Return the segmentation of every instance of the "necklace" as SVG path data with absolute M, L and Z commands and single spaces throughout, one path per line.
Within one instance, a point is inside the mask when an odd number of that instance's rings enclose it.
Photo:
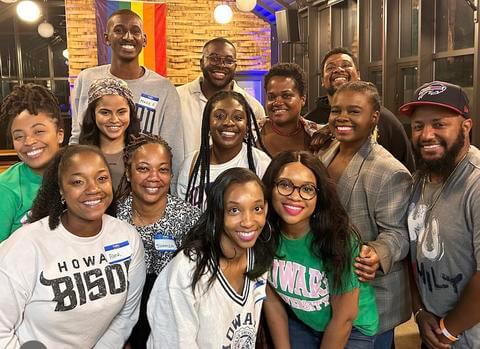
M 270 121 L 270 123 L 271 127 L 274 132 L 275 133 L 281 136 L 288 137 L 295 135 L 302 129 L 302 124 L 299 120 L 296 127 L 296 129 L 291 132 L 285 133 L 276 127 L 273 121 Z
M 431 202 L 432 203 L 427 204 L 424 196 L 426 183 L 427 179 L 427 175 L 424 175 L 422 179 L 421 196 L 421 201 L 426 207 L 427 211 L 431 211 L 437 202 L 441 195 L 446 185 L 450 180 L 453 175 L 456 171 L 459 166 L 467 156 L 468 151 L 456 165 L 452 172 L 451 172 L 447 178 L 443 183 L 440 189 L 435 197 Z
M 141 226 L 146 226 L 147 224 L 144 220 L 142 216 L 133 206 L 132 204 L 132 206 L 133 212 L 136 216 L 140 222 Z M 132 216 L 132 222 L 133 224 L 133 220 L 134 218 L 132 214 Z

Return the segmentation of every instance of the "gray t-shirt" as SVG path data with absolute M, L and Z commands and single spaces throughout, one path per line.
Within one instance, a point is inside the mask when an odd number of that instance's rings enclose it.
M 480 151 L 472 146 L 466 156 L 461 162 L 442 188 L 436 193 L 432 194 L 433 200 L 428 201 L 424 195 L 422 200 L 423 178 L 416 178 L 408 213 L 408 226 L 410 238 L 411 255 L 416 273 L 416 279 L 421 298 L 426 310 L 440 317 L 446 316 L 457 304 L 465 287 L 474 274 L 480 270 Z M 462 340 L 456 343 L 455 348 L 480 348 L 480 325 L 477 325 L 462 336 Z M 473 346 L 467 343 L 475 343 Z

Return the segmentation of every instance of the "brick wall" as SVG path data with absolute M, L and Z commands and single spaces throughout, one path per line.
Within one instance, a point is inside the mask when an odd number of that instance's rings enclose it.
M 223 36 L 235 43 L 237 49 L 238 71 L 251 70 L 268 70 L 270 66 L 270 25 L 252 13 L 243 13 L 236 9 L 234 0 L 223 1 L 213 0 L 167 0 L 167 38 L 168 76 L 174 84 L 182 84 L 192 80 L 200 74 L 199 61 L 204 43 L 210 39 L 219 36 Z M 95 11 L 94 0 L 66 0 L 67 35 L 69 55 L 69 75 L 74 79 L 82 69 L 97 65 Z M 216 24 L 213 19 L 213 10 L 219 3 L 228 3 L 234 12 L 233 21 L 226 25 Z

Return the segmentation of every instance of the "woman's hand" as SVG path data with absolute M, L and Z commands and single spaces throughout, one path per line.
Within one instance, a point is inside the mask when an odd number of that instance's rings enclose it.
M 355 258 L 356 263 L 354 265 L 355 269 L 355 273 L 359 276 L 359 280 L 363 282 L 371 281 L 375 279 L 376 271 L 380 268 L 379 258 L 374 248 L 370 246 L 366 245 L 362 245 L 360 251 L 359 256 Z

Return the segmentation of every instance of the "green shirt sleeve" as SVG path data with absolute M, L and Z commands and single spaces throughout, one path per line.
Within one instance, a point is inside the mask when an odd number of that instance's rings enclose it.
M 15 218 L 15 213 L 18 207 L 18 203 L 16 202 L 16 198 L 12 191 L 0 184 L 0 219 L 2 223 L 0 225 L 0 242 L 5 240 L 11 235 Z

